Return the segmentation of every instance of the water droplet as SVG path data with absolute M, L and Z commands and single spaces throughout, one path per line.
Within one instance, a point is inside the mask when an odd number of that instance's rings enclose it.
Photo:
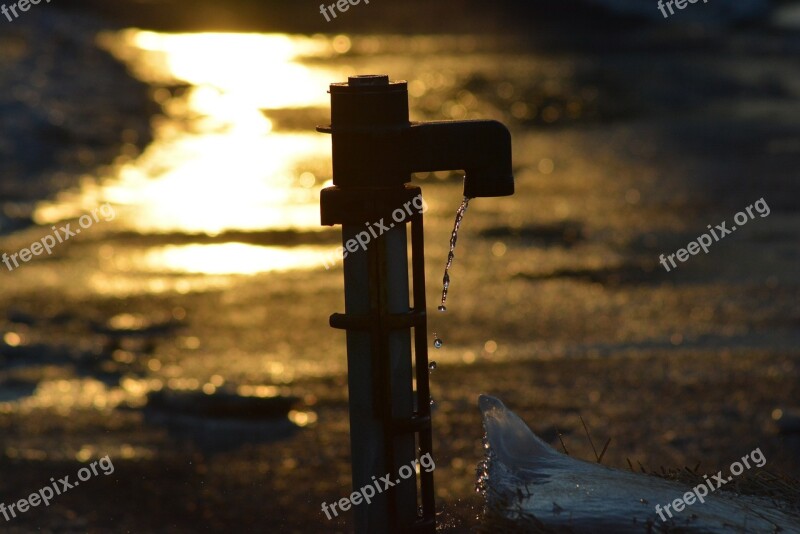
M 424 510 L 422 506 L 418 506 L 418 515 L 421 516 L 424 514 Z
M 444 312 L 448 309 L 443 305 L 439 305 L 437 309 L 441 312 Z
M 438 349 L 440 349 L 443 345 L 443 341 L 434 334 L 434 347 Z
M 432 371 L 436 370 L 437 366 L 437 362 L 435 361 L 431 361 L 428 366 L 429 370 Z
M 430 401 L 430 405 L 433 406 L 435 402 L 433 398 L 431 398 Z

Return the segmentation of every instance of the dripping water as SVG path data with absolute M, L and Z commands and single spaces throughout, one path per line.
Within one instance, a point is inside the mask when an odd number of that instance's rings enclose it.
M 464 197 L 460 206 L 457 211 L 455 218 L 454 227 L 451 235 L 449 251 L 443 278 L 443 287 L 441 301 L 438 310 L 442 312 L 446 311 L 446 305 L 445 307 L 450 281 L 449 270 L 452 264 L 454 257 L 454 252 L 457 240 L 460 225 L 468 206 L 470 198 Z

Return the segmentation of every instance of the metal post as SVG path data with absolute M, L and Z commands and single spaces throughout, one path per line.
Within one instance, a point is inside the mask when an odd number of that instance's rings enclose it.
M 371 243 L 366 251 L 360 249 L 344 259 L 346 315 L 332 316 L 331 325 L 347 327 L 348 370 L 353 486 L 354 491 L 365 486 L 374 485 L 377 479 L 389 473 L 392 483 L 399 479 L 398 470 L 401 465 L 411 463 L 416 456 L 414 435 L 407 433 L 395 435 L 391 423 L 393 419 L 410 420 L 413 415 L 414 400 L 412 386 L 411 346 L 408 328 L 390 330 L 387 319 L 392 315 L 406 315 L 409 311 L 407 257 L 405 225 L 400 225 Z M 410 478 L 377 495 L 371 504 L 354 508 L 356 532 L 410 532 L 417 517 L 417 495 L 415 478 Z M 344 224 L 343 229 L 343 245 L 364 229 L 364 225 Z M 367 324 L 346 324 L 348 318 L 367 318 Z

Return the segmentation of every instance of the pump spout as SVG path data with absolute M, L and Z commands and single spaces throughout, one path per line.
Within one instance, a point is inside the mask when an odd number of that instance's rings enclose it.
M 465 170 L 464 196 L 469 198 L 506 196 L 514 194 L 514 184 L 512 170 L 511 139 L 509 131 L 502 123 L 492 120 L 468 120 L 466 121 L 437 121 L 418 123 L 412 123 L 407 132 L 410 172 L 427 172 L 445 170 Z

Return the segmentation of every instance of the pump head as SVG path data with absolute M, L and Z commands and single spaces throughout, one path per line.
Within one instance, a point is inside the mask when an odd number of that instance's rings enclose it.
M 507 196 L 514 193 L 510 135 L 504 124 L 491 120 L 443 121 L 413 123 L 409 121 L 407 81 L 390 81 L 387 75 L 350 76 L 347 83 L 330 84 L 332 125 L 316 128 L 321 132 L 332 134 L 333 158 L 333 183 L 340 188 L 385 188 L 410 182 L 410 173 L 417 172 L 448 170 L 465 170 L 464 197 L 484 197 Z

